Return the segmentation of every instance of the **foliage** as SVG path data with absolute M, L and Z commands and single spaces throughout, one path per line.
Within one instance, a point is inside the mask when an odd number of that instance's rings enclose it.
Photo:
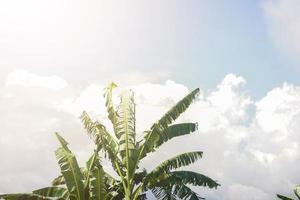
M 294 189 L 294 193 L 296 196 L 298 200 L 300 200 L 300 185 L 297 185 Z M 291 198 L 278 194 L 277 193 L 277 197 L 280 199 L 285 200 L 293 200 L 295 199 Z
M 74 155 L 68 147 L 68 143 L 57 132 L 56 135 L 61 145 L 55 152 L 56 157 L 61 170 L 61 175 L 56 178 L 52 181 L 53 186 L 34 191 L 29 194 L 15 194 L 1 195 L 0 198 L 9 199 L 59 199 L 82 200 L 93 199 L 97 200 L 116 199 L 134 200 L 139 199 L 147 199 L 146 192 L 151 191 L 155 195 L 157 199 L 203 199 L 188 186 L 202 186 L 216 189 L 219 185 L 216 181 L 202 174 L 195 172 L 176 169 L 192 164 L 201 158 L 203 153 L 199 151 L 182 153 L 163 162 L 151 171 L 141 170 L 139 168 L 140 161 L 150 153 L 155 151 L 166 142 L 174 138 L 192 133 L 197 129 L 197 123 L 186 123 L 172 124 L 190 105 L 199 93 L 199 88 L 193 91 L 176 104 L 144 133 L 143 140 L 137 141 L 136 137 L 136 105 L 134 101 L 134 93 L 129 90 L 123 92 L 120 96 L 120 103 L 115 107 L 113 100 L 113 90 L 118 86 L 112 83 L 105 88 L 106 109 L 107 107 L 108 117 L 112 124 L 114 134 L 110 133 L 103 124 L 98 121 L 93 121 L 89 115 L 85 112 L 81 115 L 81 120 L 89 135 L 93 140 L 96 146 L 94 152 L 86 163 L 86 167 L 80 168 Z M 110 161 L 118 177 L 114 178 L 104 171 L 100 161 L 100 155 L 107 157 Z

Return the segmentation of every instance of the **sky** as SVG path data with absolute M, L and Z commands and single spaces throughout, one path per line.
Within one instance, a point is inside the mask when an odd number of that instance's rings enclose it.
M 277 193 L 293 196 L 292 190 L 295 185 L 300 183 L 298 164 L 300 160 L 299 146 L 300 114 L 300 16 L 300 2 L 296 0 L 259 0 L 245 1 L 231 0 L 227 1 L 207 0 L 125 1 L 33 0 L 2 0 L 0 4 L 0 114 L 1 127 L 0 140 L 0 193 L 17 192 L 25 192 L 48 185 L 59 171 L 53 152 L 58 145 L 53 133 L 58 131 L 69 141 L 71 149 L 77 154 L 82 165 L 93 147 L 78 118 L 83 110 L 87 111 L 95 118 L 110 126 L 107 120 L 102 95 L 103 87 L 112 80 L 120 86 L 117 93 L 126 88 L 132 88 L 136 93 L 138 125 L 139 132 L 149 128 L 168 108 L 194 88 L 198 87 L 202 90 L 200 97 L 178 121 L 194 121 L 199 123 L 199 130 L 192 135 L 176 139 L 166 144 L 141 164 L 146 168 L 151 169 L 161 161 L 183 151 L 200 150 L 204 151 L 204 158 L 187 168 L 206 174 L 219 181 L 221 187 L 216 190 L 196 189 L 201 195 L 209 199 L 272 200 Z

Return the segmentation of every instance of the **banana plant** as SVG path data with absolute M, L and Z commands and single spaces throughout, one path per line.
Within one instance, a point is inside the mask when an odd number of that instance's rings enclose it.
M 173 157 L 163 162 L 152 171 L 148 172 L 144 169 L 140 170 L 139 165 L 141 161 L 150 153 L 155 151 L 166 142 L 174 138 L 192 133 L 196 131 L 197 127 L 197 123 L 186 123 L 172 124 L 190 105 L 199 93 L 199 88 L 193 91 L 176 104 L 155 123 L 147 130 L 145 130 L 143 139 L 137 141 L 136 134 L 136 117 L 134 95 L 132 91 L 128 90 L 123 92 L 120 96 L 120 104 L 115 108 L 113 101 L 113 91 L 117 84 L 111 83 L 105 90 L 104 96 L 106 100 L 106 105 L 108 117 L 112 124 L 114 134 L 110 133 L 103 124 L 98 121 L 92 121 L 90 117 L 85 111 L 81 116 L 81 120 L 89 135 L 93 140 L 96 145 L 94 152 L 86 164 L 86 168 L 80 168 L 78 164 L 75 156 L 68 147 L 68 143 L 57 132 L 56 135 L 61 145 L 55 152 L 61 171 L 61 175 L 54 179 L 52 183 L 52 187 L 48 187 L 33 191 L 33 193 L 0 195 L 0 199 L 15 200 L 55 199 L 72 200 L 86 200 L 90 199 L 97 200 L 118 200 L 123 199 L 128 200 L 147 199 L 146 193 L 151 191 L 157 199 L 188 199 L 192 200 L 203 199 L 189 187 L 190 185 L 217 188 L 219 185 L 216 181 L 202 174 L 196 172 L 176 169 L 186 166 L 195 162 L 201 158 L 204 153 L 200 151 L 188 152 Z M 109 159 L 113 167 L 119 178 L 114 178 L 104 171 L 100 163 L 100 158 L 99 153 Z
M 185 123 L 173 124 L 174 121 L 188 108 L 199 93 L 199 89 L 194 90 L 177 103 L 146 131 L 145 129 L 143 139 L 138 141 L 136 138 L 136 105 L 134 101 L 134 93 L 129 90 L 123 92 L 120 96 L 120 103 L 116 107 L 113 101 L 113 90 L 118 86 L 112 82 L 105 90 L 104 96 L 106 100 L 106 105 L 108 117 L 112 124 L 114 134 L 110 133 L 103 124 L 98 121 L 92 121 L 90 116 L 84 111 L 81 117 L 82 121 L 89 134 L 93 139 L 95 143 L 109 159 L 121 182 L 125 200 L 146 199 L 146 192 L 151 190 L 157 199 L 174 199 L 178 198 L 187 199 L 203 199 L 189 187 L 189 185 L 200 186 L 207 186 L 210 188 L 216 188 L 220 185 L 216 181 L 204 175 L 190 171 L 176 171 L 176 169 L 186 166 L 195 162 L 202 157 L 203 153 L 199 151 L 183 153 L 163 162 L 149 173 L 145 170 L 139 172 L 139 164 L 148 154 L 157 150 L 164 143 L 176 137 L 186 135 L 196 131 L 197 127 L 197 123 Z
M 294 189 L 294 193 L 296 196 L 298 200 L 300 200 L 300 185 L 297 185 Z M 280 199 L 285 200 L 293 200 L 295 199 L 291 198 L 278 194 L 277 193 L 277 197 Z
M 50 200 L 89 200 L 87 199 L 100 200 L 112 199 L 116 196 L 115 191 L 112 186 L 116 185 L 117 181 L 112 177 L 109 174 L 105 173 L 100 163 L 100 159 L 98 153 L 100 149 L 96 149 L 95 151 L 88 161 L 87 160 L 86 168 L 79 168 L 75 155 L 71 151 L 68 147 L 66 140 L 57 133 L 55 133 L 61 145 L 55 152 L 56 157 L 58 161 L 61 171 L 61 175 L 53 180 L 52 187 L 48 187 L 36 190 L 31 193 L 14 194 L 10 194 L 0 195 L 0 199 L 11 200 L 39 200 L 43 199 Z

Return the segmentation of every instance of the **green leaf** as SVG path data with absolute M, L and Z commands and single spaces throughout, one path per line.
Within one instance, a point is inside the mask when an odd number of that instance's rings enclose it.
M 118 117 L 119 115 L 117 122 L 116 133 L 119 140 L 120 152 L 121 154 L 125 155 L 126 148 L 130 148 L 128 149 L 131 150 L 135 148 L 135 113 L 134 109 L 135 105 L 133 97 L 133 93 L 130 91 L 126 91 L 121 94 L 121 101 L 119 106 L 118 107 Z
M 149 183 L 147 182 L 152 182 L 158 178 L 162 176 L 163 173 L 168 173 L 170 170 L 179 168 L 193 163 L 202 157 L 203 152 L 199 151 L 194 151 L 196 152 L 189 152 L 178 155 L 165 161 L 158 166 L 145 177 L 145 184 Z
M 113 126 L 115 134 L 116 132 L 117 116 L 118 116 L 117 113 L 114 108 L 113 103 L 112 95 L 113 89 L 117 87 L 117 85 L 113 82 L 109 84 L 105 89 L 104 98 L 105 96 L 106 101 L 105 105 L 107 109 L 108 114 L 108 118 L 109 118 Z
M 217 183 L 217 182 L 206 176 L 195 172 L 189 171 L 174 171 L 169 173 L 167 178 L 165 180 L 166 183 L 177 184 L 190 184 L 196 186 L 202 186 L 212 188 L 216 188 L 221 185 Z
M 206 199 L 199 196 L 199 195 L 190 188 L 183 184 L 184 185 L 174 185 L 174 187 L 172 189 L 174 194 L 181 199 L 197 200 Z
M 156 187 L 151 190 L 155 197 L 159 200 L 177 200 L 177 199 L 176 195 L 172 193 L 169 189 L 166 189 L 162 187 Z
M 66 183 L 65 184 L 65 180 L 63 176 L 64 175 L 59 175 L 59 176 L 55 178 L 52 182 L 52 186 L 56 186 L 65 185 Z M 80 168 L 81 172 L 85 179 L 86 179 L 88 172 L 86 168 Z
M 93 200 L 104 200 L 105 196 L 107 195 L 105 181 L 105 173 L 102 167 L 99 162 L 96 162 L 96 165 L 92 172 L 93 174 L 90 184 L 91 194 L 92 194 L 91 196 Z
M 135 134 L 135 106 L 134 99 L 132 91 L 126 91 L 121 94 L 121 100 L 120 104 L 117 109 L 118 114 L 116 130 L 116 134 L 119 140 L 119 151 L 122 159 L 122 163 L 126 166 L 127 173 L 128 175 L 127 179 L 133 174 L 134 168 L 134 159 L 132 159 L 137 157 L 136 154 Z
M 87 131 L 87 132 L 90 137 L 94 142 L 96 145 L 100 146 L 99 149 L 102 148 L 101 139 L 102 135 L 106 133 L 102 133 L 105 132 L 107 132 L 105 126 L 97 121 L 94 122 L 91 118 L 86 111 L 83 111 L 80 117 L 81 120 L 84 126 Z
M 174 106 L 159 120 L 152 126 L 150 131 L 145 134 L 144 138 L 145 142 L 144 143 L 141 147 L 140 154 L 141 154 L 141 158 L 145 157 L 148 152 L 154 151 L 155 146 L 160 139 L 160 135 L 167 129 L 169 125 L 179 117 L 190 105 L 199 93 L 200 92 L 199 88 L 197 88 L 186 96 L 181 100 Z
M 59 141 L 61 145 L 65 150 L 70 151 L 67 146 L 68 144 L 68 142 L 61 136 L 56 132 L 55 134 Z
M 142 193 L 144 194 L 140 194 L 137 198 L 139 200 L 147 200 L 147 198 L 146 193 Z
M 48 198 L 34 194 L 20 193 L 18 194 L 8 194 L 0 195 L 0 199 L 9 200 L 39 200 L 43 199 L 47 200 L 51 200 L 51 198 Z
M 81 116 L 81 119 L 84 126 L 89 134 L 89 136 L 93 139 L 95 144 L 101 146 L 102 149 L 111 156 L 116 155 L 118 146 L 117 142 L 114 138 L 106 129 L 104 125 L 97 121 L 95 122 L 93 122 L 88 114 L 84 111 Z
M 56 186 L 65 184 L 65 180 L 63 176 L 64 175 L 59 175 L 59 176 L 55 178 L 52 182 L 52 186 Z
M 159 139 L 158 140 L 155 144 L 155 148 L 159 147 L 161 145 L 171 139 L 175 137 L 176 137 L 192 133 L 192 132 L 196 131 L 197 124 L 195 123 L 182 123 L 180 124 L 176 124 L 172 125 L 167 128 L 159 135 Z
M 135 174 L 133 182 L 135 185 L 138 185 L 143 182 L 144 179 L 147 174 L 147 173 L 146 169 L 143 169 L 143 171 L 137 172 L 135 172 Z
M 121 161 L 117 155 L 118 151 L 118 144 L 117 142 L 111 134 L 106 130 L 105 126 L 98 122 L 93 122 L 90 117 L 86 112 L 82 112 L 81 119 L 83 124 L 90 136 L 94 141 L 98 148 L 104 151 L 105 155 L 109 155 L 108 156 L 112 163 L 114 169 L 117 173 L 117 167 L 118 167 L 122 170 L 123 168 L 121 167 L 122 165 Z
M 100 164 L 100 159 L 98 153 L 99 152 L 95 150 L 95 151 L 86 163 L 86 171 L 87 177 L 90 176 L 90 175 L 92 172 L 96 167 L 99 162 Z
M 54 198 L 67 199 L 68 197 L 68 190 L 66 188 L 58 187 L 48 187 L 40 189 L 39 189 L 32 192 L 34 194 L 45 197 L 50 198 Z
M 295 187 L 294 192 L 298 199 L 300 200 L 300 185 L 299 185 Z
M 84 184 L 85 192 L 86 196 L 90 197 L 89 193 L 90 187 L 89 189 L 90 185 L 90 179 L 93 178 L 92 173 L 92 172 L 95 168 L 97 164 L 97 163 L 101 162 L 99 160 L 98 152 L 96 149 L 95 151 L 88 161 L 87 161 L 86 165 L 86 169 L 82 170 L 84 171 L 83 176 L 84 174 L 85 180 Z
M 87 162 L 86 167 L 87 165 L 86 174 L 87 178 L 85 183 L 88 187 L 90 191 L 90 198 L 96 200 L 100 200 L 109 199 L 114 196 L 109 192 L 109 187 L 113 187 L 116 181 L 115 179 L 104 171 L 100 163 L 100 159 L 97 151 L 95 151 L 93 155 L 91 157 Z
M 277 194 L 277 196 L 279 199 L 286 200 L 295 200 L 290 198 L 289 198 L 285 196 Z
M 66 182 L 66 185 L 70 194 L 70 199 L 73 200 L 84 200 L 84 190 L 83 179 L 84 179 L 79 167 L 77 161 L 75 157 L 72 153 L 67 147 L 65 144 L 64 146 L 62 142 L 62 146 L 55 151 L 55 154 L 57 158 L 58 162 L 60 166 L 62 175 L 63 175 Z M 58 138 L 59 140 L 63 139 L 62 137 L 57 134 L 59 136 Z

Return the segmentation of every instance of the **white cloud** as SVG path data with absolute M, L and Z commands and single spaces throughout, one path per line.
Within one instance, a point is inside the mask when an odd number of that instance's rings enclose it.
M 189 113 L 189 118 L 196 118 L 199 122 L 199 126 L 200 130 L 206 132 L 212 129 L 219 129 L 230 126 L 229 125 L 242 123 L 246 121 L 248 117 L 246 112 L 249 106 L 253 103 L 249 96 L 245 92 L 241 92 L 241 88 L 246 82 L 243 78 L 232 74 L 228 74 L 223 80 L 220 84 L 218 84 L 216 89 L 207 94 L 202 94 L 199 101 L 194 104 L 191 109 Z
M 246 79 L 229 73 L 211 92 L 201 88 L 201 96 L 178 121 L 199 121 L 199 131 L 187 137 L 177 138 L 161 147 L 158 152 L 143 161 L 142 165 L 150 169 L 164 159 L 183 151 L 204 150 L 204 158 L 188 168 L 208 175 L 219 181 L 222 186 L 217 190 L 197 189 L 201 195 L 210 199 L 274 199 L 276 193 L 291 194 L 293 185 L 299 183 L 300 177 L 298 170 L 298 165 L 300 158 L 299 148 L 300 114 L 300 87 L 286 83 L 268 92 L 262 99 L 255 102 L 243 88 Z M 0 89 L 0 109 L 2 113 L 0 119 L 3 123 L 0 138 L 0 158 L 5 158 L 5 162 L 1 164 L 0 173 L 1 178 L 0 192 L 25 192 L 48 184 L 58 171 L 53 153 L 57 145 L 52 132 L 59 131 L 69 140 L 71 147 L 80 157 L 80 162 L 83 163 L 92 147 L 88 138 L 84 133 L 77 117 L 82 110 L 86 110 L 93 116 L 107 124 L 106 113 L 102 96 L 103 86 L 93 84 L 83 89 L 70 86 L 57 90 L 47 89 L 33 85 L 25 87 L 16 87 L 12 84 L 8 84 Z M 135 91 L 137 105 L 138 131 L 146 129 L 177 101 L 189 92 L 187 87 L 169 80 L 162 84 L 144 83 L 129 86 Z M 121 90 L 127 87 L 126 85 L 116 91 L 116 98 Z M 40 76 L 32 75 L 39 80 Z
M 256 117 L 256 121 L 265 132 L 273 132 L 278 131 L 281 133 L 279 138 L 285 138 L 290 131 L 293 121 L 298 113 L 299 115 L 300 107 L 300 88 L 294 86 L 290 84 L 284 83 L 282 87 L 276 88 L 271 91 L 262 99 L 256 103 L 257 111 Z
M 231 185 L 228 190 L 228 197 L 225 199 L 235 199 L 238 197 L 239 200 L 259 200 L 274 199 L 274 197 L 269 195 L 257 188 L 252 187 L 238 184 L 233 184 L 235 185 Z
M 54 90 L 59 90 L 64 88 L 69 85 L 66 81 L 59 77 L 54 75 L 52 76 L 39 76 L 35 74 L 27 72 L 28 71 L 22 70 L 17 70 L 9 74 L 5 82 L 6 86 L 13 86 L 32 87 L 42 87 Z
M 251 150 L 248 152 L 251 152 L 254 156 L 260 163 L 271 164 L 272 162 L 276 157 L 274 154 L 268 153 L 263 152 L 258 150 Z
M 298 57 L 300 54 L 300 15 L 299 11 L 300 7 L 300 2 L 297 0 L 267 0 L 263 2 L 263 8 L 267 23 L 270 36 L 272 37 L 273 41 L 279 48 L 285 50 L 289 54 L 294 55 Z
M 90 114 L 97 114 L 102 113 L 105 111 L 104 106 L 105 103 L 102 95 L 104 87 L 95 85 L 89 85 L 85 90 L 81 92 L 79 96 L 75 97 L 66 98 L 61 102 L 57 102 L 53 105 L 59 110 L 61 110 L 65 112 L 70 113 L 77 117 L 81 114 L 83 110 L 85 110 L 89 112 L 93 112 Z

